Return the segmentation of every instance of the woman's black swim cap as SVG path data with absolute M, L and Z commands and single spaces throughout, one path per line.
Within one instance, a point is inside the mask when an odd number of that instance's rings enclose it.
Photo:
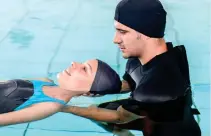
M 96 60 L 98 61 L 98 66 L 94 81 L 93 82 L 92 87 L 91 85 L 90 93 L 97 94 L 105 95 L 106 94 L 113 94 L 118 93 L 120 92 L 122 83 L 119 76 L 109 65 L 104 62 L 100 60 Z

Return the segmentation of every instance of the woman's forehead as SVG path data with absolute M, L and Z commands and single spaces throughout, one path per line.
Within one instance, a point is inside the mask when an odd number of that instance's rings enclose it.
M 96 72 L 97 70 L 98 65 L 98 61 L 95 59 L 91 59 L 93 60 L 88 60 L 83 63 L 89 65 L 90 65 L 93 71 Z

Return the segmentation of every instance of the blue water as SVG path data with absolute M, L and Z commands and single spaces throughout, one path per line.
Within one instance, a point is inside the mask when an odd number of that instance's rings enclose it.
M 121 75 L 123 75 L 126 60 L 123 59 L 116 46 L 112 42 L 114 33 L 113 20 L 115 6 L 119 0 L 8 0 L 6 1 L 0 0 L 0 80 L 17 78 L 48 77 L 56 81 L 56 73 L 66 68 L 73 61 L 83 61 L 93 58 L 99 58 L 105 61 L 110 65 Z M 210 130 L 210 50 L 210 6 L 210 0 L 168 0 L 161 0 L 168 13 L 167 24 L 167 28 L 165 37 L 167 41 L 171 41 L 175 44 L 184 44 L 187 50 L 190 67 L 191 80 L 193 88 L 195 104 L 199 109 L 201 113 L 200 118 L 195 117 L 199 122 L 202 132 L 202 136 L 209 136 Z M 64 136 L 112 136 L 113 134 L 106 131 L 89 120 L 69 114 L 59 113 L 46 119 L 28 124 L 16 125 L 0 128 L 0 136 L 44 136 L 48 135 L 55 136 L 59 135 Z M 107 95 L 103 97 L 91 98 L 82 96 L 72 99 L 70 105 L 87 106 L 91 104 L 95 104 L 127 97 L 130 94 L 122 95 Z M 143 134 L 138 131 L 130 131 L 135 135 L 140 136 Z

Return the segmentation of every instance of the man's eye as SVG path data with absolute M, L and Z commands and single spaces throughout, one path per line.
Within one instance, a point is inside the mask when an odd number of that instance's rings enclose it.
M 121 30 L 119 31 L 121 34 L 125 34 L 126 32 Z

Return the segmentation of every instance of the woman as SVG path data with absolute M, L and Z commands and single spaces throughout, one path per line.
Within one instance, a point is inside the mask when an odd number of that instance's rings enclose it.
M 15 80 L 11 80 L 4 82 L 0 82 L 0 126 L 10 125 L 14 124 L 23 123 L 34 121 L 46 118 L 58 112 L 70 101 L 72 97 L 83 94 L 88 92 L 96 94 L 110 94 L 119 92 L 121 88 L 121 82 L 119 77 L 117 73 L 108 65 L 102 61 L 94 59 L 95 60 L 89 60 L 83 64 L 74 62 L 71 66 L 62 72 L 57 75 L 58 81 L 58 86 L 52 82 L 48 79 L 30 80 L 20 80 L 22 79 Z

